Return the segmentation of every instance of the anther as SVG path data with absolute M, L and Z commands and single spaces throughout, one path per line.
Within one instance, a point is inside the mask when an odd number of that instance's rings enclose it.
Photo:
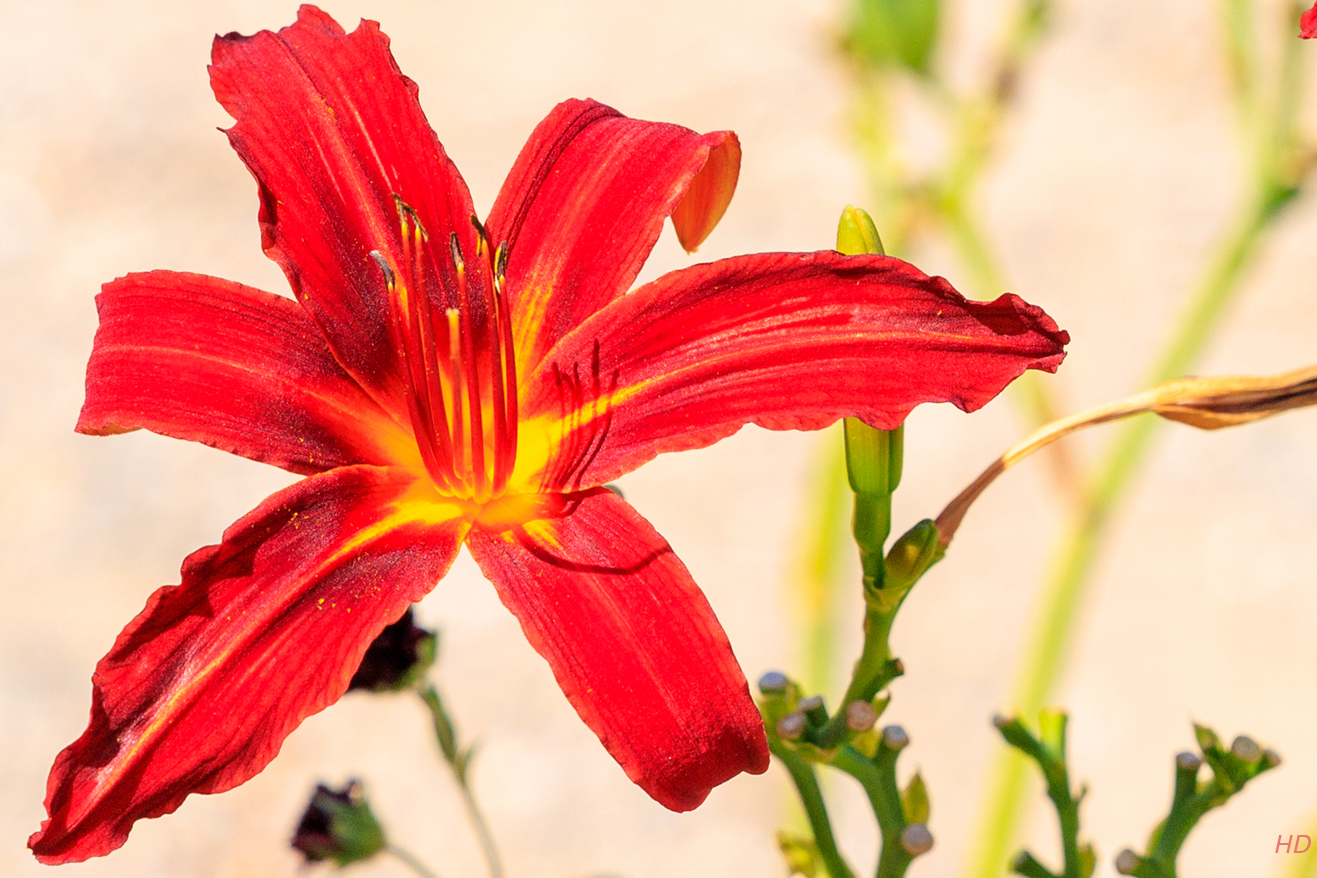
M 369 254 L 381 270 L 385 280 L 386 286 L 391 293 L 396 285 L 396 277 L 393 269 L 385 256 L 379 250 L 372 250 Z
M 450 235 L 450 248 L 454 264 L 459 272 L 464 271 L 464 261 L 462 256 L 458 238 L 454 231 Z
M 469 219 L 477 234 L 477 256 L 483 256 L 488 244 L 488 237 L 485 229 L 475 214 L 470 214 Z
M 499 243 L 495 256 L 494 264 L 495 270 L 495 275 L 501 285 L 506 276 L 508 257 L 508 246 L 506 241 Z

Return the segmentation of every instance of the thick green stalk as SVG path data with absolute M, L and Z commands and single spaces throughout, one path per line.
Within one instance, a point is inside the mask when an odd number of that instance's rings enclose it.
M 1253 165 L 1254 174 L 1244 211 L 1222 243 L 1185 316 L 1149 376 L 1148 385 L 1178 377 L 1190 370 L 1218 329 L 1247 268 L 1280 209 L 1296 194 L 1304 168 L 1286 167 L 1294 141 L 1294 110 L 1303 81 L 1295 73 L 1294 49 L 1287 47 L 1281 70 L 1278 98 L 1259 144 L 1261 153 Z M 1091 580 L 1093 564 L 1112 516 L 1146 456 L 1157 419 L 1140 416 L 1123 427 L 1103 459 L 1085 503 L 1058 553 L 1047 583 L 1031 647 L 1016 690 L 1015 707 L 1027 716 L 1042 708 L 1060 675 L 1078 615 Z M 973 878 L 996 878 L 1006 858 L 1023 811 L 1025 762 L 1009 750 L 999 759 L 984 810 L 983 830 L 970 863 Z

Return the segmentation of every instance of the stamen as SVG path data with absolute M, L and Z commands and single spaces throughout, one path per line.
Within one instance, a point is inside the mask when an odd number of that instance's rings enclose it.
M 423 356 L 417 345 L 413 327 L 405 308 L 405 303 L 399 300 L 408 298 L 406 288 L 397 284 L 397 273 L 384 255 L 378 251 L 371 251 L 370 255 L 381 269 L 389 295 L 388 300 L 397 337 L 397 343 L 403 357 L 403 363 L 411 387 L 407 395 L 408 412 L 421 456 L 427 470 L 441 487 L 451 487 L 449 472 L 443 464 L 446 455 L 437 452 L 434 435 L 430 427 L 432 422 L 428 412 L 423 411 L 422 401 L 415 392 L 417 372 L 424 369 Z
M 463 370 L 460 330 L 460 314 L 458 309 L 450 308 L 446 311 L 449 336 L 448 362 L 452 372 L 452 407 L 453 465 L 455 471 L 465 480 L 470 480 L 470 475 L 465 456 L 466 444 L 463 440 L 466 433 L 461 391 Z
M 488 499 L 489 478 L 485 466 L 485 456 L 482 401 L 481 397 L 479 368 L 474 349 L 475 337 L 470 302 L 466 280 L 465 267 L 456 232 L 450 234 L 450 248 L 457 273 L 461 322 L 461 339 L 460 352 L 466 375 L 470 436 L 469 440 L 472 474 L 474 478 L 476 495 L 479 499 Z
M 455 231 L 448 234 L 452 274 L 428 247 L 429 238 L 417 211 L 395 194 L 399 226 L 397 264 L 377 250 L 371 254 L 383 274 L 388 291 L 392 337 L 398 349 L 407 387 L 408 412 L 425 466 L 442 490 L 483 503 L 504 491 L 515 467 L 518 427 L 516 367 L 509 305 L 504 294 L 508 253 L 506 241 L 492 249 L 487 231 L 475 215 L 469 218 L 475 233 L 477 289 L 470 289 L 461 239 Z M 569 454 L 560 454 L 552 469 L 565 485 L 591 445 L 595 435 L 585 436 L 580 422 L 585 387 L 578 376 L 569 382 L 573 404 L 562 408 L 578 421 L 563 436 L 572 446 Z M 442 295 L 434 286 L 437 280 L 445 286 Z
M 498 345 L 503 371 L 503 407 L 506 430 L 503 440 L 504 448 L 499 490 L 504 486 L 515 465 L 515 455 L 518 439 L 518 390 L 512 328 L 506 297 L 504 293 L 508 255 L 508 247 L 506 241 L 499 244 L 493 259 L 494 273 L 492 285 L 498 322 Z

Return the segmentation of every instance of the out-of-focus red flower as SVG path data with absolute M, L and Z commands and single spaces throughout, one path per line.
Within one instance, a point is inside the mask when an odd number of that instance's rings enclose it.
M 583 719 L 635 783 L 671 810 L 694 809 L 716 784 L 769 762 L 762 724 L 722 628 L 688 572 L 654 529 L 605 484 L 664 452 L 706 446 L 752 422 L 771 429 L 818 429 L 846 415 L 892 429 L 921 401 L 949 401 L 967 410 L 983 405 L 1026 368 L 1056 369 L 1067 338 L 1044 313 L 1012 296 L 978 304 L 897 259 L 823 253 L 750 255 L 684 269 L 627 293 L 669 215 L 683 246 L 694 250 L 724 214 L 737 180 L 741 152 L 736 136 L 633 120 L 591 100 L 560 103 L 530 136 L 484 224 L 373 21 L 348 34 L 319 9 L 305 5 L 291 28 L 216 38 L 210 75 L 216 96 L 237 121 L 227 136 L 258 182 L 263 248 L 285 270 L 295 301 L 211 277 L 163 271 L 129 275 L 104 285 L 79 432 L 101 435 L 142 428 L 197 441 L 304 475 L 184 561 L 181 584 L 158 590 L 96 668 L 90 727 L 56 759 L 47 790 L 48 819 L 28 843 L 42 862 L 77 861 L 118 848 L 137 819 L 173 812 L 189 793 L 226 791 L 261 771 L 297 724 L 342 696 L 373 639 L 433 587 L 465 544 Z
M 1303 13 L 1300 19 L 1300 38 L 1309 39 L 1317 38 L 1317 2 L 1313 7 Z

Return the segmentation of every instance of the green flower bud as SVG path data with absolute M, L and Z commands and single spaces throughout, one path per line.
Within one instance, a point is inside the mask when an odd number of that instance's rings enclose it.
M 340 866 L 369 859 L 387 846 L 383 830 L 365 798 L 360 782 L 353 780 L 341 790 L 335 791 L 323 785 L 318 785 L 291 841 L 291 846 L 302 853 L 309 863 L 332 859 Z

